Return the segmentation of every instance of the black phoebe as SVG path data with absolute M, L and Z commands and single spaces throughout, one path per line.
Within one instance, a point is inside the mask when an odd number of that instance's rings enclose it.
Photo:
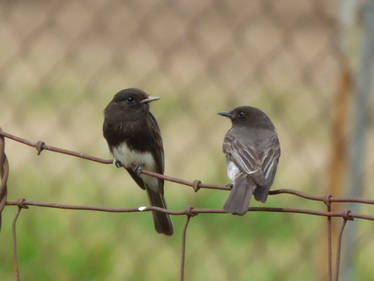
M 230 118 L 232 122 L 232 126 L 225 136 L 223 146 L 223 151 L 226 155 L 228 176 L 233 182 L 232 189 L 228 198 L 224 206 L 224 210 L 233 214 L 240 215 L 244 215 L 248 210 L 249 203 L 252 193 L 257 201 L 265 202 L 274 179 L 280 154 L 280 147 L 278 137 L 273 124 L 267 115 L 259 109 L 248 106 L 242 106 L 236 108 L 230 112 L 219 112 L 220 115 Z
M 164 151 L 159 127 L 155 118 L 149 110 L 149 103 L 159 99 L 158 97 L 149 97 L 144 91 L 134 88 L 130 88 L 119 91 L 105 109 L 104 113 L 105 117 L 103 127 L 103 133 L 114 159 L 114 164 L 125 167 L 131 176 L 140 187 L 146 190 L 150 201 L 151 205 L 167 209 L 164 197 L 164 181 L 147 175 L 141 174 L 140 172 L 142 168 L 163 174 L 164 172 Z M 173 226 L 170 218 L 168 214 L 161 212 L 153 211 L 154 226 L 157 232 L 169 235 L 173 235 Z

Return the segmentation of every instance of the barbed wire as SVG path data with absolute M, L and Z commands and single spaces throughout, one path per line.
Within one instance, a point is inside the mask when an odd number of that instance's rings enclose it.
M 47 150 L 88 160 L 104 164 L 112 164 L 112 160 L 109 160 L 49 145 L 42 141 L 33 142 L 27 139 L 19 137 L 4 131 L 0 127 L 0 174 L 1 178 L 0 195 L 0 228 L 1 226 L 1 215 L 6 206 L 17 206 L 18 210 L 13 220 L 12 227 L 13 251 L 15 271 L 17 281 L 21 281 L 17 253 L 16 230 L 16 224 L 22 209 L 26 209 L 30 206 L 53 208 L 75 210 L 98 211 L 103 212 L 144 212 L 157 211 L 167 213 L 171 215 L 184 215 L 187 217 L 183 228 L 182 235 L 181 263 L 180 272 L 180 280 L 184 281 L 186 242 L 187 230 L 191 217 L 201 214 L 227 214 L 223 209 L 205 209 L 188 207 L 184 210 L 172 210 L 151 206 L 143 206 L 136 208 L 115 208 L 94 206 L 74 205 L 58 203 L 30 201 L 23 198 L 16 201 L 7 201 L 7 182 L 9 174 L 9 165 L 5 150 L 5 138 L 36 148 L 38 156 L 43 150 Z M 269 195 L 274 195 L 287 194 L 310 200 L 322 202 L 326 205 L 328 211 L 320 211 L 307 209 L 268 207 L 249 207 L 248 212 L 278 212 L 302 214 L 327 217 L 328 241 L 328 265 L 329 281 L 333 281 L 332 270 L 332 241 L 331 218 L 341 217 L 343 221 L 339 234 L 336 252 L 335 275 L 335 281 L 339 281 L 339 271 L 342 241 L 343 234 L 347 221 L 357 219 L 374 221 L 374 216 L 352 213 L 351 210 L 337 211 L 331 212 L 331 205 L 334 203 L 352 203 L 369 204 L 374 205 L 374 200 L 355 198 L 345 198 L 333 197 L 332 195 L 320 196 L 309 195 L 292 189 L 277 189 L 269 192 Z M 182 185 L 192 187 L 196 193 L 200 188 L 223 190 L 229 191 L 230 187 L 221 185 L 205 184 L 199 180 L 189 181 L 142 169 L 141 173 L 154 177 L 162 179 Z

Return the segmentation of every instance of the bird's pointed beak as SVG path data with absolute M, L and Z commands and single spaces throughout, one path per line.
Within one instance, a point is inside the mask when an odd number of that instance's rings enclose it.
M 231 119 L 233 115 L 229 112 L 219 112 L 218 114 L 222 116 L 227 117 Z
M 160 100 L 160 99 L 159 97 L 155 97 L 151 96 L 147 98 L 140 101 L 140 103 L 149 103 L 153 101 Z

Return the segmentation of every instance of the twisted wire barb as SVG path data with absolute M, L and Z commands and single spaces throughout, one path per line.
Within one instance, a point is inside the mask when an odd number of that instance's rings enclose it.
M 108 160 L 85 154 L 48 145 L 42 141 L 33 142 L 29 140 L 2 131 L 0 127 L 0 174 L 1 178 L 0 195 L 0 228 L 1 226 L 1 214 L 6 206 L 18 206 L 18 210 L 12 224 L 14 261 L 16 276 L 16 280 L 20 281 L 19 264 L 18 265 L 16 238 L 16 223 L 22 208 L 26 208 L 32 206 L 76 210 L 84 210 L 110 212 L 139 212 L 158 211 L 167 213 L 173 215 L 187 215 L 182 234 L 182 248 L 180 276 L 180 281 L 184 280 L 186 242 L 186 233 L 191 217 L 201 213 L 220 214 L 226 213 L 221 209 L 199 209 L 190 207 L 183 211 L 165 209 L 153 206 L 134 208 L 115 208 L 92 206 L 72 205 L 68 204 L 39 202 L 22 199 L 15 201 L 7 201 L 7 181 L 9 173 L 9 164 L 5 152 L 5 142 L 4 138 L 8 138 L 17 142 L 36 148 L 38 156 L 44 150 L 60 153 L 92 161 L 104 164 L 111 164 L 113 160 Z M 331 217 L 340 217 L 344 219 L 339 235 L 337 251 L 335 280 L 338 281 L 342 239 L 344 229 L 348 220 L 359 219 L 374 221 L 374 216 L 358 214 L 354 214 L 349 210 L 341 212 L 331 212 L 331 203 L 349 203 L 374 204 L 374 200 L 370 200 L 357 198 L 334 198 L 330 195 L 326 196 L 318 196 L 310 195 L 290 189 L 277 189 L 269 192 L 269 195 L 287 194 L 310 200 L 324 202 L 327 207 L 327 211 L 319 211 L 306 209 L 288 208 L 262 207 L 249 207 L 248 212 L 278 212 L 303 214 L 327 217 L 328 227 L 328 256 L 329 280 L 332 281 L 332 260 L 331 229 Z M 173 177 L 146 170 L 141 170 L 141 173 L 168 181 L 191 187 L 196 192 L 201 188 L 223 190 L 230 190 L 230 187 L 203 183 L 199 180 L 189 181 Z

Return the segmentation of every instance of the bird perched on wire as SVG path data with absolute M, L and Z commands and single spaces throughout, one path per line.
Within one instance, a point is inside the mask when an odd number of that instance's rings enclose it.
M 159 99 L 158 97 L 150 97 L 144 91 L 134 88 L 129 88 L 118 92 L 107 106 L 104 112 L 105 117 L 103 127 L 103 133 L 114 159 L 113 161 L 117 167 L 123 166 L 139 186 L 147 192 L 151 205 L 163 208 L 167 208 L 164 196 L 164 180 L 146 175 L 140 173 L 142 168 L 162 174 L 164 173 L 164 152 L 162 140 L 159 127 L 155 118 L 149 110 L 149 103 Z M 156 211 L 152 211 L 155 228 L 157 232 L 168 235 L 173 235 L 173 226 L 169 214 Z
M 269 190 L 273 182 L 277 167 L 280 155 L 280 146 L 277 134 L 274 126 L 269 117 L 262 111 L 254 107 L 246 106 L 242 106 L 236 108 L 230 112 L 221 112 L 217 114 L 230 118 L 232 122 L 232 126 L 226 134 L 224 139 L 223 150 L 226 156 L 227 164 L 227 172 L 229 177 L 232 181 L 230 194 L 224 205 L 223 209 L 227 212 L 238 215 L 244 215 L 248 210 L 249 203 L 252 193 L 257 201 L 265 202 L 267 198 Z

